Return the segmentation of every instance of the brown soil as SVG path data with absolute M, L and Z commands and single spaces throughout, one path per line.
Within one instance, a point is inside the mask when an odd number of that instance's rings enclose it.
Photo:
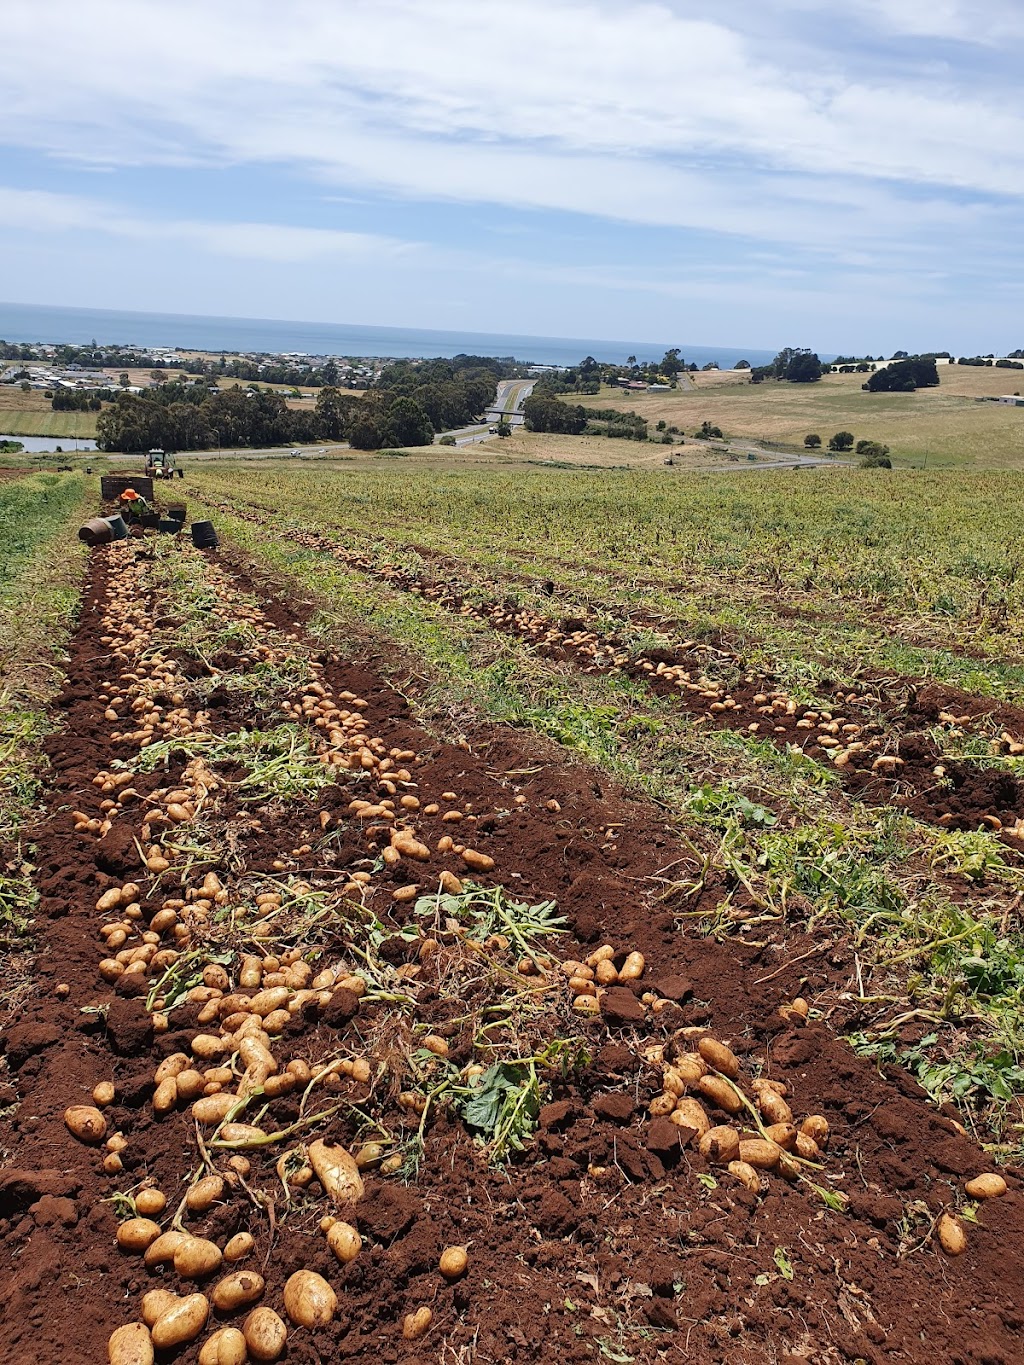
M 1019 1289 L 1024 1271 L 1024 1172 L 1007 1171 L 1010 1193 L 982 1206 L 963 1255 L 948 1259 L 928 1234 L 941 1209 L 962 1202 L 962 1181 L 990 1165 L 902 1072 L 882 1076 L 821 1025 L 784 1022 L 777 1006 L 809 987 L 803 940 L 765 949 L 687 936 L 655 902 L 655 876 L 682 852 L 655 807 L 622 794 L 608 779 L 506 730 L 471 732 L 464 748 L 428 738 L 365 657 L 329 669 L 329 681 L 365 697 L 375 732 L 422 755 L 416 779 L 426 793 L 452 787 L 481 810 L 508 809 L 514 793 L 528 797 L 516 818 L 497 821 L 486 838 L 500 880 L 531 898 L 554 898 L 586 951 L 602 940 L 646 954 L 648 981 L 679 1006 L 654 1017 L 629 993 L 592 1026 L 591 1066 L 554 1087 L 531 1147 L 506 1170 L 489 1168 L 461 1123 L 443 1115 L 430 1127 L 420 1177 L 407 1185 L 372 1174 L 356 1214 L 365 1249 L 347 1269 L 336 1265 L 315 1225 L 320 1209 L 277 1207 L 273 1242 L 265 1214 L 236 1198 L 193 1226 L 220 1241 L 240 1228 L 252 1228 L 268 1287 L 264 1302 L 281 1311 L 281 1285 L 296 1267 L 319 1270 L 335 1284 L 342 1308 L 333 1324 L 317 1331 L 291 1330 L 288 1362 L 691 1360 L 697 1362 L 903 1362 L 1011 1365 L 1024 1357 Z M 169 1033 L 154 1038 L 140 1004 L 98 981 L 94 903 L 103 886 L 133 868 L 129 848 L 74 836 L 68 811 L 96 798 L 90 779 L 112 753 L 95 690 L 111 668 L 97 623 L 105 592 L 104 551 L 97 551 L 57 713 L 66 728 L 52 743 L 48 814 L 36 830 L 38 989 L 7 1030 L 0 1198 L 0 1317 L 10 1365 L 49 1360 L 104 1361 L 110 1330 L 137 1317 L 140 1295 L 154 1285 L 183 1288 L 173 1273 L 150 1272 L 115 1248 L 111 1193 L 153 1175 L 175 1205 L 192 1126 L 184 1113 L 156 1122 L 149 1107 L 154 1059 L 188 1043 L 197 1029 L 184 1006 Z M 786 1082 L 802 1112 L 822 1112 L 833 1129 L 823 1175 L 851 1199 L 847 1214 L 832 1212 L 804 1187 L 773 1176 L 757 1198 L 707 1163 L 645 1108 L 658 1085 L 639 1053 L 683 1025 L 711 1027 L 749 1065 Z M 112 1179 L 62 1125 L 62 1111 L 109 1077 L 119 1090 L 107 1118 L 130 1137 L 125 1175 Z M 308 807 L 285 808 L 272 837 L 248 838 L 248 866 L 260 870 L 310 822 Z M 814 959 L 813 991 L 843 986 L 847 963 L 828 952 Z M 443 1246 L 469 1245 L 465 1279 L 447 1285 L 435 1269 Z M 432 1328 L 419 1343 L 401 1340 L 401 1317 L 422 1304 L 434 1312 Z M 347 793 L 329 787 L 321 805 L 344 830 Z M 276 1188 L 269 1159 L 254 1159 L 253 1188 Z M 272 618 L 290 629 L 298 609 L 279 603 Z M 217 728 L 239 722 L 228 694 Z M 196 1344 L 160 1360 L 196 1361 Z M 441 998 L 438 1017 L 450 1017 L 464 1006 Z M 359 1015 L 340 1027 L 358 1031 L 373 1022 Z M 312 1025 L 337 1037 L 337 1020 Z M 332 1135 L 353 1140 L 339 1120 Z

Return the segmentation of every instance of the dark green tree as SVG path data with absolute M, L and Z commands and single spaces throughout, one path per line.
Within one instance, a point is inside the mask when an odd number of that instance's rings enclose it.
M 829 441 L 828 446 L 829 450 L 835 452 L 843 452 L 851 450 L 854 444 L 854 434 L 846 431 L 839 431 Z

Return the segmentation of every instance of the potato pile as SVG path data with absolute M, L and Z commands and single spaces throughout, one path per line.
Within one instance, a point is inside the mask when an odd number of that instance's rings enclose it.
M 619 954 L 611 944 L 603 944 L 582 962 L 571 958 L 561 963 L 561 971 L 566 978 L 574 1009 L 581 1014 L 598 1014 L 601 998 L 610 986 L 637 981 L 643 976 L 646 964 L 643 954 L 635 950 Z M 656 1009 L 664 1008 L 669 1002 L 662 1002 L 652 993 L 644 993 L 642 1001 Z M 617 957 L 621 961 L 619 966 L 614 965 Z
M 648 1105 L 651 1118 L 666 1118 L 679 1127 L 684 1145 L 693 1144 L 710 1164 L 721 1167 L 754 1193 L 759 1193 L 764 1173 L 776 1171 L 788 1179 L 800 1179 L 803 1167 L 820 1168 L 829 1139 L 829 1124 L 823 1116 L 814 1113 L 797 1120 L 788 1099 L 788 1087 L 782 1082 L 755 1076 L 742 1085 L 740 1060 L 727 1045 L 698 1029 L 685 1029 L 664 1045 L 655 1045 L 645 1050 L 647 1063 L 661 1068 L 663 1089 Z

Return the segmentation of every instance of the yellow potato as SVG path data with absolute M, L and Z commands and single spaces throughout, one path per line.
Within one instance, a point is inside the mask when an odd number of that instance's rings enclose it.
M 792 1149 L 798 1157 L 808 1161 L 819 1161 L 821 1154 L 818 1145 L 806 1134 L 801 1131 L 796 1133 L 795 1142 Z
M 778 1166 L 784 1151 L 776 1143 L 763 1139 L 741 1140 L 739 1151 L 739 1159 L 756 1169 L 773 1169 Z
M 210 1175 L 201 1179 L 191 1186 L 186 1195 L 186 1207 L 193 1212 L 205 1212 L 224 1197 L 225 1187 L 224 1179 L 218 1175 Z
M 180 1296 L 165 1289 L 153 1289 L 146 1293 L 143 1298 L 141 1308 L 141 1314 L 143 1321 L 148 1327 L 152 1327 L 161 1316 L 179 1302 Z
M 940 1217 L 937 1227 L 940 1244 L 945 1252 L 952 1257 L 960 1254 L 966 1249 L 967 1239 L 962 1225 L 956 1217 L 947 1212 Z
M 242 1259 L 251 1253 L 254 1247 L 254 1239 L 251 1233 L 244 1231 L 236 1234 L 227 1242 L 223 1250 L 223 1259 L 231 1263 Z
M 790 1150 L 794 1147 L 797 1137 L 797 1130 L 791 1122 L 776 1122 L 765 1128 L 765 1135 L 767 1139 L 786 1150 Z
M 247 1358 L 247 1349 L 245 1337 L 241 1331 L 233 1327 L 224 1327 L 214 1332 L 203 1345 L 199 1354 L 199 1365 L 245 1365 Z
M 710 1128 L 700 1139 L 699 1148 L 701 1155 L 714 1164 L 727 1165 L 740 1157 L 740 1141 L 738 1131 L 723 1125 Z
M 619 971 L 618 976 L 620 981 L 638 980 L 642 977 L 646 965 L 644 955 L 638 951 L 633 951 L 628 954 L 623 966 Z
M 144 1188 L 137 1193 L 134 1200 L 137 1213 L 145 1217 L 155 1217 L 164 1211 L 167 1202 L 166 1197 L 161 1191 L 155 1188 Z
M 965 1190 L 969 1197 L 975 1199 L 987 1199 L 1000 1197 L 1006 1193 L 1007 1187 L 1005 1179 L 997 1173 L 986 1173 L 973 1178 L 966 1183 Z
M 708 1071 L 707 1064 L 700 1055 L 691 1053 L 677 1056 L 672 1063 L 672 1069 L 682 1080 L 688 1086 L 695 1086 Z
M 336 1221 L 327 1230 L 327 1241 L 331 1250 L 339 1261 L 343 1264 L 348 1264 L 358 1256 L 362 1246 L 362 1241 L 357 1229 L 345 1221 Z
M 730 1114 L 737 1114 L 743 1109 L 743 1101 L 733 1085 L 721 1075 L 706 1075 L 700 1079 L 697 1085 L 699 1092 L 715 1105 Z
M 141 1254 L 161 1236 L 160 1225 L 148 1218 L 136 1217 L 127 1220 L 119 1225 L 116 1235 L 118 1246 L 125 1251 Z
M 266 1307 L 258 1307 L 249 1314 L 243 1325 L 243 1335 L 250 1354 L 255 1361 L 276 1361 L 284 1350 L 287 1337 L 287 1328 L 276 1312 Z
M 110 1365 L 154 1365 L 154 1349 L 149 1329 L 144 1323 L 136 1322 L 119 1327 L 112 1333 L 108 1343 L 108 1356 Z
M 187 1233 L 171 1229 L 163 1233 L 148 1246 L 145 1251 L 144 1260 L 147 1267 L 151 1267 L 173 1261 L 175 1253 L 180 1245 L 189 1238 Z
M 152 1329 L 152 1339 L 155 1346 L 162 1350 L 194 1340 L 206 1326 L 209 1314 L 209 1303 L 202 1293 L 194 1293 L 181 1299 L 158 1319 Z
M 115 1097 L 115 1088 L 112 1082 L 106 1081 L 101 1081 L 94 1088 L 92 1094 L 92 1098 L 96 1107 L 103 1107 L 112 1103 Z
M 327 1144 L 320 1138 L 308 1145 L 307 1151 L 309 1160 L 326 1194 L 337 1204 L 356 1203 L 364 1196 L 364 1184 L 355 1160 L 345 1148 Z
M 451 1281 L 460 1277 L 466 1272 L 468 1264 L 468 1254 L 466 1248 L 461 1246 L 454 1246 L 444 1249 L 439 1261 L 439 1269 L 443 1277 Z
M 233 1272 L 219 1281 L 212 1291 L 211 1296 L 214 1307 L 221 1311 L 232 1311 L 242 1307 L 248 1307 L 261 1297 L 265 1288 L 265 1282 L 262 1276 L 253 1271 L 243 1270 Z
M 215 1272 L 220 1267 L 223 1258 L 221 1250 L 216 1244 L 208 1239 L 186 1235 L 185 1239 L 177 1246 L 173 1256 L 175 1271 L 182 1277 L 188 1279 L 200 1279 Z
M 80 1141 L 88 1145 L 96 1145 L 103 1141 L 107 1130 L 106 1119 L 96 1107 L 75 1104 L 64 1111 L 64 1122 L 70 1133 Z
M 423 1306 L 403 1317 L 402 1336 L 406 1340 L 419 1340 L 428 1330 L 432 1321 L 432 1312 L 428 1307 Z
M 754 1194 L 758 1194 L 761 1188 L 760 1179 L 755 1169 L 748 1162 L 738 1159 L 729 1162 L 727 1168 L 729 1172 Z
M 793 1120 L 792 1110 L 787 1101 L 773 1091 L 765 1089 L 757 1092 L 757 1104 L 760 1111 L 770 1124 L 791 1124 Z
M 223 1121 L 232 1108 L 238 1103 L 238 1096 L 223 1092 L 215 1095 L 204 1097 L 196 1100 L 191 1109 L 192 1116 L 203 1126 L 215 1126 Z
M 329 1283 L 317 1273 L 305 1270 L 300 1270 L 292 1274 L 285 1284 L 283 1294 L 285 1310 L 294 1324 L 308 1328 L 324 1326 L 333 1319 L 338 1304 L 337 1295 Z
M 829 1138 L 830 1130 L 828 1122 L 822 1115 L 811 1115 L 804 1119 L 800 1126 L 800 1131 L 816 1143 L 817 1147 L 822 1148 L 826 1146 Z
M 683 1097 L 677 1101 L 670 1116 L 671 1122 L 682 1128 L 691 1129 L 693 1133 L 699 1140 L 709 1131 L 712 1125 L 706 1112 L 697 1100 L 691 1097 Z
M 710 1037 L 704 1037 L 698 1044 L 698 1050 L 702 1058 L 713 1068 L 730 1079 L 735 1080 L 739 1074 L 739 1061 L 733 1052 L 725 1045 Z

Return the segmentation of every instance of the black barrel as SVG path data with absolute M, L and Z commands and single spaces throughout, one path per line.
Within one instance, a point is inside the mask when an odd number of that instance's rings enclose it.
M 208 521 L 191 522 L 191 533 L 194 546 L 201 549 L 218 547 L 218 537 L 212 522 Z
M 143 528 L 150 529 L 157 529 L 160 523 L 160 518 L 159 513 L 153 512 L 149 513 L 145 513 L 141 516 L 140 521 Z
M 168 518 L 183 523 L 186 516 L 186 503 L 168 503 L 166 514 Z
M 98 517 L 88 521 L 81 526 L 78 535 L 80 540 L 91 546 L 110 543 L 113 537 L 110 521 L 106 518 Z
M 159 521 L 159 532 L 167 534 L 179 534 L 182 529 L 182 522 L 172 518 L 164 518 Z

